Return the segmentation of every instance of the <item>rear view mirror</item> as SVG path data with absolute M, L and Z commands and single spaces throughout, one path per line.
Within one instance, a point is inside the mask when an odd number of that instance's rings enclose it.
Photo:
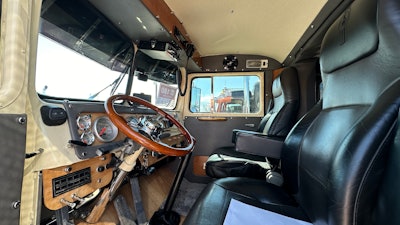
M 139 73 L 137 77 L 138 77 L 139 80 L 143 81 L 147 81 L 148 79 L 148 75 L 147 75 L 143 73 Z

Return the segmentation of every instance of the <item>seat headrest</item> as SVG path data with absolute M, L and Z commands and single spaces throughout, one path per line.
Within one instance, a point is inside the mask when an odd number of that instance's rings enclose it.
M 274 97 L 278 97 L 282 95 L 282 90 L 281 86 L 280 77 L 277 77 L 274 81 L 272 85 L 272 93 Z
M 376 24 L 376 2 L 371 0 L 369 4 L 362 4 L 360 8 L 355 1 L 351 8 L 347 9 L 332 25 L 327 32 L 324 39 L 321 47 L 323 54 L 321 54 L 321 68 L 323 68 L 322 72 L 329 73 L 346 66 L 376 51 L 378 47 L 379 38 L 378 37 L 378 30 Z M 354 8 L 357 10 L 352 10 Z
M 398 61 L 400 57 L 400 1 L 396 0 L 359 0 L 353 2 L 349 8 L 334 22 L 327 32 L 322 43 L 320 57 L 321 75 L 324 85 L 323 100 L 323 109 L 345 106 L 354 105 L 372 104 L 386 87 L 394 80 L 400 77 L 400 67 Z
M 274 81 L 272 85 L 272 93 L 274 98 L 276 98 L 282 95 L 282 93 L 284 94 L 286 99 L 298 99 L 298 89 L 299 83 L 298 85 L 297 70 L 293 67 L 290 67 L 283 69 L 279 75 Z

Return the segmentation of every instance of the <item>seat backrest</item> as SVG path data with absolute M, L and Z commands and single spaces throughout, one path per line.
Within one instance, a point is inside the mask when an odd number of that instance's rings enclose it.
M 322 45 L 320 59 L 321 70 L 324 87 L 322 109 L 311 121 L 300 120 L 288 136 L 282 154 L 282 171 L 288 186 L 293 188 L 298 203 L 314 224 L 379 224 L 380 218 L 384 214 L 377 203 L 383 202 L 377 198 L 383 195 L 379 191 L 386 187 L 380 187 L 388 169 L 386 165 L 389 154 L 393 149 L 395 137 L 399 138 L 398 125 L 400 98 L 400 65 L 398 61 L 400 57 L 400 0 L 356 0 L 332 25 L 325 35 Z M 309 126 L 301 126 L 305 122 L 310 122 Z M 284 158 L 295 158 L 288 161 Z M 296 166 L 288 164 L 295 162 Z M 394 192 L 392 188 L 385 189 Z M 397 168 L 400 163 L 398 158 Z
M 296 120 L 299 104 L 300 95 L 299 92 L 299 86 L 297 74 L 297 70 L 291 66 L 287 68 L 283 69 L 278 77 L 274 79 L 272 86 L 272 93 L 273 97 L 272 102 L 272 106 L 269 111 L 264 117 L 261 121 L 257 131 L 266 134 L 270 136 L 285 137 L 293 126 Z

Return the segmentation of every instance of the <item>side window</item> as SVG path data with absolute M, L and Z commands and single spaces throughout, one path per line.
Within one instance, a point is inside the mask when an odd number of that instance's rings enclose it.
M 211 99 L 213 99 L 212 90 L 211 92 L 212 82 L 212 78 L 210 77 L 203 77 L 199 78 L 196 78 L 192 80 L 191 92 L 190 109 L 191 112 L 211 112 Z
M 253 75 L 236 75 L 228 76 L 223 76 L 197 77 L 192 80 L 191 88 L 190 111 L 194 113 L 258 113 L 260 109 L 260 80 L 259 76 Z

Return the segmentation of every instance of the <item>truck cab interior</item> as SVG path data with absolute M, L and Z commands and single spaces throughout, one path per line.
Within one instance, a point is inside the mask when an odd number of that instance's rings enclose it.
M 0 143 L 1 181 L 0 224 L 81 225 L 93 224 L 104 225 L 130 224 L 171 225 L 299 224 L 310 225 L 400 224 L 400 183 L 397 177 L 400 172 L 400 65 L 400 2 L 396 0 L 374 0 L 250 1 L 117 0 L 1 0 L 0 47 Z

